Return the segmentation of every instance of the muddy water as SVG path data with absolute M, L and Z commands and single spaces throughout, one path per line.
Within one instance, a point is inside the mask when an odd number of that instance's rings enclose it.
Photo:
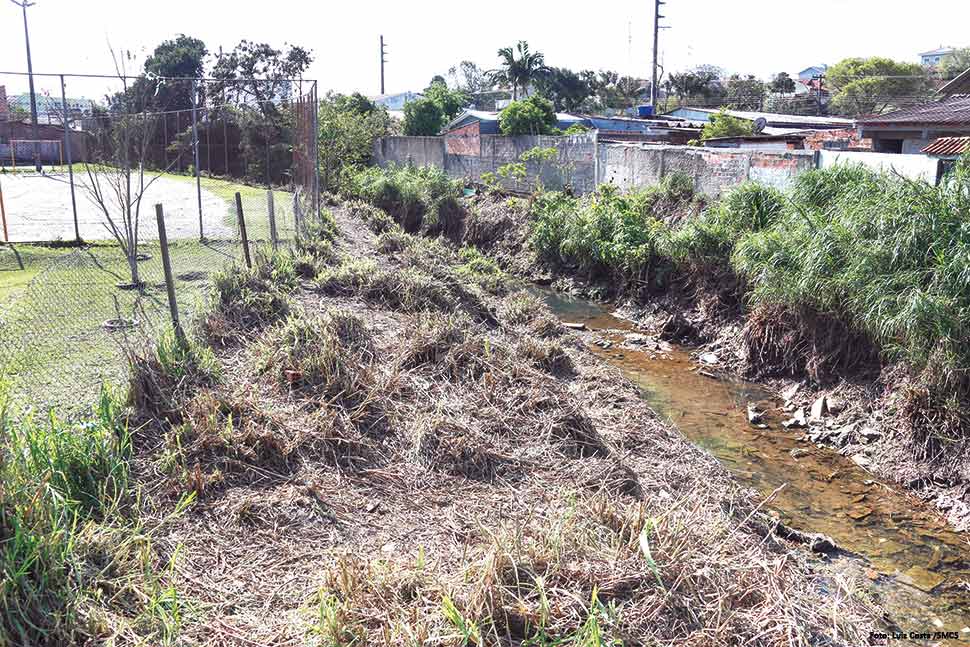
M 710 452 L 744 484 L 771 498 L 765 507 L 777 513 L 788 526 L 807 532 L 819 532 L 828 535 L 853 556 L 839 558 L 864 569 L 880 605 L 887 610 L 901 632 L 960 632 L 957 640 L 925 641 L 929 644 L 970 644 L 970 544 L 968 538 L 951 531 L 939 517 L 919 501 L 884 483 L 845 457 L 801 439 L 803 431 L 785 431 L 771 413 L 780 404 L 758 386 L 738 380 L 715 379 L 700 373 L 685 351 L 675 348 L 665 352 L 633 350 L 618 345 L 633 327 L 629 321 L 617 318 L 600 306 L 544 290 L 538 293 L 563 321 L 585 323 L 590 341 L 612 341 L 610 349 L 591 343 L 590 348 L 640 386 L 646 399 L 690 440 Z M 757 429 L 747 421 L 747 404 L 762 403 L 769 429 Z

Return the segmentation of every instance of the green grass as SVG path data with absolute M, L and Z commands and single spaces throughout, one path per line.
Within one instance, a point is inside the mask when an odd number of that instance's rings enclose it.
M 0 307 L 0 372 L 11 380 L 14 401 L 19 405 L 43 409 L 57 404 L 72 409 L 95 396 L 102 382 L 123 379 L 126 366 L 119 344 L 127 338 L 130 343 L 140 344 L 146 334 L 153 336 L 170 325 L 159 249 L 146 244 L 141 249 L 151 257 L 139 263 L 141 278 L 147 283 L 142 291 L 118 289 L 118 284 L 130 281 L 126 260 L 117 245 L 98 245 L 80 249 L 58 249 L 40 254 L 19 280 L 23 282 L 42 262 L 46 264 L 35 276 L 33 283 Z M 238 245 L 192 241 L 175 241 L 169 246 L 178 289 L 176 293 L 182 320 L 189 324 L 201 309 L 210 276 L 241 255 Z M 112 331 L 103 324 L 118 318 L 137 324 L 132 328 Z
M 462 186 L 460 182 L 449 178 L 442 170 L 432 166 L 420 167 L 406 165 L 384 168 L 372 167 L 362 169 L 349 177 L 344 193 L 349 197 L 361 199 L 387 212 L 408 231 L 416 231 L 421 228 L 430 231 L 447 230 L 449 217 L 457 208 Z

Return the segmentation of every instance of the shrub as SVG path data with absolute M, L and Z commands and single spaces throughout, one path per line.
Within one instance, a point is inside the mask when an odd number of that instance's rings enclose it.
M 357 174 L 350 183 L 349 190 L 353 197 L 359 198 L 387 212 L 407 231 L 417 231 L 424 222 L 427 229 L 437 227 L 442 212 L 456 207 L 457 200 L 461 195 L 461 184 L 451 179 L 438 167 L 415 167 L 406 165 L 383 168 L 369 168 Z
M 499 126 L 503 135 L 548 135 L 553 133 L 558 123 L 553 105 L 550 101 L 538 95 L 534 95 L 525 99 L 511 102 L 499 115 Z

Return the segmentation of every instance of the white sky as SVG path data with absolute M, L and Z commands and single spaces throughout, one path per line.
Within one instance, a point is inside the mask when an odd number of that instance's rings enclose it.
M 280 45 L 286 40 L 313 49 L 315 61 L 307 76 L 321 80 L 321 94 L 329 90 L 375 94 L 379 91 L 379 35 L 383 33 L 388 46 L 387 92 L 423 89 L 432 76 L 467 58 L 487 69 L 497 66 L 496 49 L 523 39 L 545 54 L 547 64 L 575 69 L 610 69 L 645 78 L 649 76 L 652 21 L 652 0 L 595 2 L 506 0 L 484 2 L 364 0 L 354 2 L 169 0 L 39 0 L 28 11 L 35 72 L 111 73 L 113 68 L 107 44 L 139 51 L 141 58 L 161 41 L 182 32 L 204 40 L 211 51 L 231 48 L 242 38 Z M 944 44 L 970 46 L 970 0 L 940 0 L 927 5 L 901 0 L 669 0 L 663 11 L 671 28 L 661 32 L 661 58 L 669 72 L 704 63 L 717 64 L 729 72 L 752 73 L 765 78 L 778 71 L 793 73 L 819 62 L 832 63 L 846 56 L 882 55 L 916 62 L 918 53 Z M 20 8 L 0 0 L 0 71 L 26 70 Z M 67 93 L 100 99 L 106 90 L 103 83 L 73 81 Z M 26 80 L 0 75 L 10 94 L 26 90 Z M 53 88 L 53 82 L 38 82 L 38 91 Z

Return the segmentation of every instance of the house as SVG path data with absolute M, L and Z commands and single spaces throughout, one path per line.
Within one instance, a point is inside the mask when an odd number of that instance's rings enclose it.
M 828 66 L 824 64 L 811 66 L 804 69 L 798 73 L 797 78 L 804 83 L 810 82 L 814 78 L 824 74 L 826 71 Z
M 0 122 L 0 165 L 14 162 L 18 164 L 29 162 L 33 157 L 33 148 L 25 145 L 13 145 L 11 141 L 31 140 L 35 138 L 34 128 L 30 123 L 6 120 Z M 43 141 L 39 146 L 41 161 L 48 164 L 64 163 L 64 152 L 62 143 L 65 135 L 64 128 L 59 125 L 38 124 L 36 134 L 36 138 Z M 89 134 L 70 129 L 72 156 L 74 162 L 87 160 Z
M 374 103 L 379 106 L 384 106 L 390 111 L 403 111 L 405 105 L 413 101 L 423 98 L 423 94 L 409 91 L 400 93 L 378 95 L 367 97 Z
M 931 157 L 935 157 L 939 160 L 940 166 L 938 173 L 938 178 L 942 178 L 954 168 L 958 159 L 965 154 L 970 153 L 970 137 L 946 137 L 939 138 L 922 150 L 923 153 Z
M 43 94 L 35 94 L 38 124 L 61 124 L 63 120 L 63 114 L 64 105 L 60 97 L 54 97 Z M 67 98 L 66 102 L 69 115 L 73 123 L 72 127 L 79 127 L 82 118 L 91 116 L 95 105 L 94 101 L 84 98 Z M 22 93 L 9 98 L 10 105 L 21 106 L 25 111 L 30 109 L 30 93 Z
M 499 112 L 491 111 L 483 111 L 466 109 L 442 129 L 442 134 L 453 136 L 474 136 L 490 134 L 500 134 L 499 123 Z M 575 124 L 583 124 L 584 118 L 564 113 L 556 113 L 557 127 L 564 130 Z
M 855 128 L 844 129 L 817 129 L 795 130 L 780 134 L 760 134 L 712 138 L 703 142 L 706 147 L 766 150 L 812 150 L 871 151 L 871 141 L 860 138 Z
M 921 64 L 927 67 L 936 67 L 945 56 L 954 52 L 956 48 L 941 45 L 939 48 L 925 52 L 920 53 Z
M 860 120 L 858 124 L 860 136 L 872 139 L 874 152 L 918 154 L 934 140 L 943 137 L 960 137 L 970 135 L 970 93 L 945 96 L 938 100 L 920 104 L 888 113 Z M 968 75 L 965 73 L 953 81 Z

